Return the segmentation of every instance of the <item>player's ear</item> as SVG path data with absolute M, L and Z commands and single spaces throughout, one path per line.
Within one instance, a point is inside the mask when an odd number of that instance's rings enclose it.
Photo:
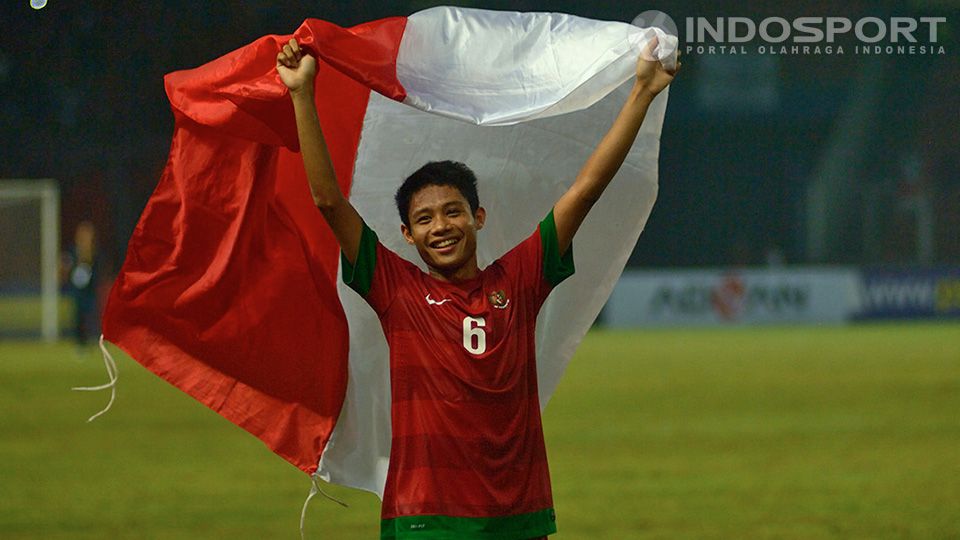
M 475 222 L 477 231 L 483 228 L 485 222 L 486 212 L 483 207 L 479 207 L 476 211 L 474 215 Z
M 413 245 L 415 242 L 409 228 L 405 224 L 401 224 L 400 229 L 401 227 L 401 232 L 403 236 L 407 243 Z

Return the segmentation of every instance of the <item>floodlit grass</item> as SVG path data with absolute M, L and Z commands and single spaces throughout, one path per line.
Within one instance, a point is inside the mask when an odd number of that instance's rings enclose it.
M 34 333 L 39 335 L 42 321 L 42 305 L 40 297 L 36 295 L 2 295 L 0 299 L 0 337 L 5 334 Z M 73 300 L 65 295 L 60 295 L 58 302 L 58 315 L 60 328 L 62 333 L 67 333 L 73 324 L 74 316 Z
M 960 538 L 960 324 L 684 331 L 594 332 L 586 338 L 545 415 L 560 539 L 635 538 Z M 309 487 L 308 477 L 269 452 L 261 443 L 117 353 L 121 374 L 118 399 L 112 411 L 89 425 L 84 420 L 106 402 L 108 394 L 69 392 L 70 386 L 102 383 L 107 377 L 94 349 L 78 355 L 73 346 L 0 342 L 0 538 L 296 538 L 300 507 Z M 379 533 L 378 500 L 368 494 L 331 486 L 330 492 L 352 504 L 348 510 L 317 497 L 308 511 L 307 538 L 372 539 Z

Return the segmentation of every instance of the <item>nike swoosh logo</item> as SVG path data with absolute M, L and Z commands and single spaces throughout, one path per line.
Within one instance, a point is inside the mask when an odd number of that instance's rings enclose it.
M 452 300 L 448 298 L 440 300 L 441 301 L 433 300 L 428 293 L 425 297 L 429 305 L 441 305 L 446 302 Z

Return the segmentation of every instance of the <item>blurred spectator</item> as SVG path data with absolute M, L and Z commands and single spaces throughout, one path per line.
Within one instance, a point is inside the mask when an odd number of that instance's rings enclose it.
M 89 221 L 82 221 L 77 226 L 74 238 L 74 246 L 66 255 L 67 285 L 70 295 L 74 299 L 75 335 L 78 345 L 82 346 L 87 344 L 91 335 L 96 331 L 97 323 L 96 319 L 97 311 L 97 293 L 100 269 L 99 259 L 97 252 L 95 226 Z

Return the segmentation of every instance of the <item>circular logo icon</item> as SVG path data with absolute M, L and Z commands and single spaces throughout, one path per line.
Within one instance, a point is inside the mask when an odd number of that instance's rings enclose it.
M 678 36 L 678 27 L 670 16 L 663 12 L 656 10 L 649 10 L 641 13 L 632 20 L 631 24 L 643 28 L 657 28 L 669 35 Z

